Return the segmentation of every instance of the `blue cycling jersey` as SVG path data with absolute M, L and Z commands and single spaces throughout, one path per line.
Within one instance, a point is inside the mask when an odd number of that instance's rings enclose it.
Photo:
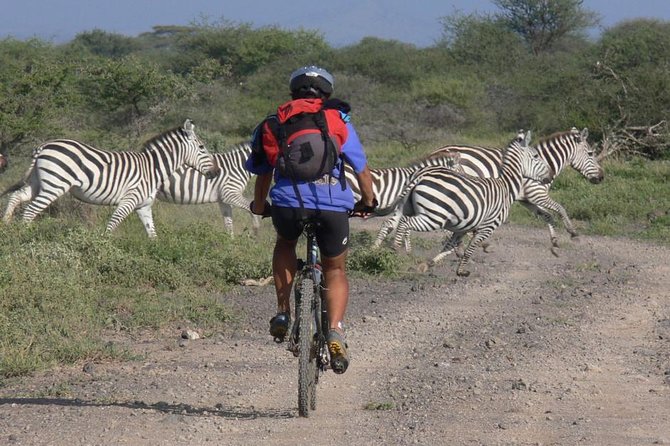
M 344 178 L 341 185 L 339 178 L 343 163 L 337 163 L 330 176 L 315 182 L 297 182 L 298 189 L 305 208 L 310 209 L 338 211 L 347 211 L 353 209 L 354 201 L 351 189 Z M 367 159 L 361 143 L 352 124 L 345 119 L 349 136 L 342 147 L 341 155 L 343 160 L 353 168 L 356 173 L 361 172 L 367 164 Z M 270 200 L 274 206 L 296 208 L 300 206 L 292 181 L 288 178 L 281 175 L 275 169 L 274 176 L 274 184 L 270 191 Z M 247 159 L 245 166 L 247 170 L 254 174 L 260 175 L 270 172 L 273 168 L 266 162 L 254 167 L 252 160 L 253 154 Z

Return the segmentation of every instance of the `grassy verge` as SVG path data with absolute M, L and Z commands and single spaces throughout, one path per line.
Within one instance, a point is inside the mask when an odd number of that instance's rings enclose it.
M 271 262 L 266 247 L 247 237 L 241 236 L 231 239 L 218 222 L 206 223 L 192 221 L 188 224 L 168 228 L 162 226 L 159 240 L 149 241 L 138 223 L 131 217 L 116 234 L 105 236 L 101 230 L 87 228 L 79 222 L 61 218 L 44 218 L 30 226 L 14 224 L 2 228 L 3 240 L 0 250 L 3 268 L 0 274 L 0 377 L 20 375 L 58 363 L 70 363 L 86 358 L 92 359 L 124 355 L 105 342 L 104 335 L 107 331 L 158 329 L 175 322 L 187 321 L 202 328 L 214 330 L 226 321 L 228 315 L 219 294 L 244 278 L 268 276 Z
M 580 233 L 605 236 L 626 237 L 663 244 L 670 244 L 670 162 L 657 161 L 653 162 L 640 159 L 628 162 L 613 160 L 604 162 L 605 180 L 601 184 L 593 185 L 572 169 L 566 169 L 553 184 L 550 194 L 552 198 L 563 205 Z M 543 226 L 542 222 L 516 203 L 509 221 L 516 223 Z M 565 234 L 562 224 L 557 216 L 557 230 Z

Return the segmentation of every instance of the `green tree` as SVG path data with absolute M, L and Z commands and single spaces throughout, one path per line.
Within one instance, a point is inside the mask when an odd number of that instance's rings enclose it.
M 90 109 L 101 117 L 100 122 L 101 127 L 108 129 L 118 126 L 136 126 L 141 134 L 148 122 L 158 120 L 168 112 L 171 104 L 177 99 L 187 100 L 190 92 L 184 79 L 164 70 L 160 67 L 137 56 L 132 55 L 117 59 L 97 59 L 96 63 L 89 63 L 84 69 L 82 75 L 82 90 L 88 101 Z M 114 117 L 110 121 L 109 116 Z
M 618 145 L 623 151 L 640 153 L 653 158 L 670 158 L 670 131 L 667 120 L 670 115 L 670 22 L 647 19 L 639 19 L 622 23 L 604 32 L 597 46 L 593 71 L 597 81 L 595 90 L 598 97 L 592 99 L 600 105 L 590 114 L 612 138 L 612 144 Z
M 249 24 L 236 25 L 227 21 L 211 24 L 206 22 L 195 27 L 191 33 L 179 34 L 178 43 L 180 51 L 186 56 L 190 66 L 195 66 L 202 58 L 216 60 L 223 66 L 229 67 L 234 80 L 239 81 L 244 77 L 252 74 L 265 65 L 283 60 L 287 65 L 294 66 L 293 60 L 312 61 L 324 60 L 331 49 L 319 32 L 306 30 L 290 31 L 274 26 L 253 29 Z
M 0 152 L 5 153 L 21 143 L 42 135 L 54 128 L 55 122 L 71 104 L 71 64 L 57 59 L 48 44 L 34 39 L 23 42 L 11 39 L 0 40 Z
M 467 15 L 457 14 L 440 18 L 443 26 L 442 39 L 438 42 L 439 46 L 450 52 L 456 65 L 463 65 L 478 73 L 488 75 L 494 72 L 498 73 L 508 71 L 526 57 L 527 53 L 519 36 L 508 29 L 503 22 L 496 18 L 488 15 L 472 14 Z
M 140 46 L 136 39 L 118 34 L 97 29 L 78 34 L 69 44 L 72 48 L 82 48 L 96 55 L 112 58 L 119 58 L 130 54 L 140 49 Z
M 520 35 L 534 55 L 549 50 L 561 39 L 567 36 L 578 34 L 595 25 L 600 21 L 597 14 L 583 8 L 583 0 L 493 0 L 491 1 L 503 11 L 497 15 L 511 30 Z

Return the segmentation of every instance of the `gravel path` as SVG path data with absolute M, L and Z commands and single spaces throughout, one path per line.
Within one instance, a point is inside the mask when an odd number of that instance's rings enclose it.
M 6 383 L 0 387 L 0 445 L 284 445 L 288 444 L 351 445 L 647 445 L 670 444 L 670 249 L 619 239 L 582 236 L 578 242 L 564 239 L 560 258 L 550 255 L 546 231 L 505 225 L 493 233 L 491 253 L 476 252 L 469 278 L 456 278 L 454 258 L 424 274 L 408 274 L 404 280 L 352 279 L 347 333 L 353 362 L 345 375 L 324 374 L 318 388 L 319 409 L 307 420 L 297 416 L 297 360 L 265 334 L 274 308 L 273 287 L 240 287 L 223 296 L 237 316 L 226 331 L 178 345 L 182 327 L 176 327 L 159 338 L 149 335 L 116 340 L 130 344 L 144 358 L 135 362 L 80 365 Z M 437 250 L 426 249 L 426 258 Z

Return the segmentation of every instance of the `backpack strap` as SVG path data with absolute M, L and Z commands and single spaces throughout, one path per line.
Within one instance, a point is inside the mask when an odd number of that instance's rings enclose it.
M 268 127 L 276 137 L 279 148 L 279 157 L 283 157 L 288 148 L 286 132 L 284 126 L 280 124 L 277 115 L 273 115 L 270 117 L 275 119 L 268 119 Z M 291 162 L 286 164 L 292 185 L 300 206 L 300 219 L 302 220 L 304 213 L 304 202 L 299 191 L 299 190 Z
M 314 119 L 315 123 L 321 132 L 323 140 L 327 150 L 332 152 L 333 158 L 339 160 L 339 176 L 338 180 L 343 191 L 346 189 L 344 170 L 344 160 L 333 143 L 330 137 L 327 120 L 325 116 L 324 109 L 329 108 L 338 108 L 334 106 L 326 107 L 327 102 L 322 109 L 318 113 L 314 115 Z M 348 104 L 342 101 L 336 99 L 337 103 L 336 104 L 332 103 L 329 105 L 336 105 L 343 104 L 348 107 Z M 332 178 L 332 171 L 328 174 L 329 180 L 329 185 Z

